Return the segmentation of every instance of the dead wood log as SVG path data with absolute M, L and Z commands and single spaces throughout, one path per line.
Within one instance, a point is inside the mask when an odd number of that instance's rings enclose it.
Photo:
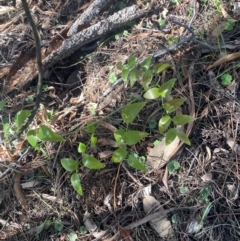
M 56 49 L 46 48 L 42 48 L 43 64 L 43 69 L 45 70 L 57 63 L 61 60 L 65 58 L 70 56 L 73 52 L 85 45 L 89 43 L 102 37 L 108 33 L 120 27 L 125 25 L 127 22 L 140 17 L 144 15 L 148 11 L 145 9 L 141 9 L 137 6 L 133 5 L 122 10 L 114 14 L 108 18 L 97 23 L 68 38 L 67 35 L 67 30 L 65 30 L 65 36 L 61 36 L 61 41 L 57 43 L 59 47 Z M 15 89 L 20 89 L 27 84 L 38 75 L 38 71 L 35 57 L 30 56 L 29 61 L 25 61 L 23 65 L 19 59 L 16 62 L 10 70 L 5 87 L 5 93 L 8 93 Z
M 112 0 L 95 0 L 84 12 L 80 17 L 76 19 L 70 28 L 67 34 L 67 36 L 70 36 L 77 33 L 78 32 L 78 28 L 82 26 L 83 25 L 90 23 L 90 22 L 107 4 Z

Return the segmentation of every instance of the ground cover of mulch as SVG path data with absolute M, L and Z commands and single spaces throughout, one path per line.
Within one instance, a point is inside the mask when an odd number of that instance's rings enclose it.
M 40 123 L 48 124 L 66 139 L 62 144 L 45 142 L 44 147 L 48 157 L 29 148 L 24 137 L 11 144 L 4 142 L 1 134 L 0 176 L 10 168 L 10 172 L 0 178 L 0 240 L 168 240 L 240 240 L 239 175 L 239 73 L 240 69 L 237 56 L 240 44 L 239 8 L 236 1 L 178 1 L 176 2 L 156 0 L 151 3 L 152 8 L 147 15 L 91 44 L 84 47 L 45 72 L 42 105 L 32 125 L 36 126 Z M 172 95 L 188 98 L 181 111 L 185 114 L 194 114 L 195 120 L 189 134 L 191 146 L 183 145 L 170 159 L 180 162 L 180 168 L 175 175 L 170 175 L 165 165 L 145 172 L 138 171 L 124 164 L 112 164 L 110 154 L 116 149 L 112 143 L 115 128 L 126 127 L 118 110 L 134 98 L 143 98 L 140 80 L 131 88 L 121 83 L 104 97 L 105 91 L 111 87 L 109 76 L 111 72 L 119 73 L 115 65 L 120 61 L 125 62 L 131 54 L 139 60 L 173 45 L 184 35 L 189 23 L 195 34 L 195 38 L 201 42 L 187 42 L 159 57 L 155 58 L 155 63 L 169 63 L 170 67 L 161 76 L 161 84 L 172 78 L 178 78 Z M 34 44 L 32 33 L 25 16 L 20 1 L 17 1 L 17 10 L 0 16 L 0 61 L 0 71 L 1 85 L 4 85 L 6 72 L 21 52 L 28 51 Z M 87 9 L 88 3 L 83 1 L 32 1 L 28 2 L 42 40 L 47 43 L 80 13 Z M 63 169 L 59 159 L 66 157 L 80 161 L 81 155 L 77 152 L 78 142 L 88 143 L 89 136 L 84 127 L 88 120 L 100 123 L 95 134 L 99 140 L 96 147 L 91 149 L 90 153 L 102 161 L 107 167 L 97 171 L 80 166 L 78 171 L 80 175 L 84 194 L 81 198 L 73 189 L 70 182 L 70 174 Z M 154 142 L 163 138 L 156 128 L 148 124 L 158 120 L 164 113 L 160 102 L 150 101 L 134 122 L 129 128 L 149 132 L 148 137 L 131 149 L 139 155 L 147 157 L 149 152 L 154 148 Z M 164 210 L 170 210 L 167 215 L 175 235 L 170 239 L 160 237 L 149 222 L 137 223 L 146 216 L 143 209 L 143 197 L 146 190 L 163 206 Z M 30 97 L 36 98 L 36 79 L 20 90 L 16 90 L 12 93 L 1 93 L 1 99 L 8 99 L 7 105 L 0 117 L 12 123 L 14 116 L 20 109 L 31 109 L 34 104 Z M 108 9 L 104 9 L 97 20 L 102 19 L 126 6 L 147 4 L 140 1 L 115 1 Z M 229 86 L 221 86 L 221 77 L 225 72 L 233 78 Z M 96 230 L 88 231 L 84 220 L 97 226 Z M 55 112 L 50 124 L 46 116 L 47 111 Z M 228 22 L 234 22 L 234 27 L 230 30 L 223 29 Z M 2 6 L 12 6 L 9 1 L 1 1 Z M 166 25 L 158 24 L 166 17 Z M 197 16 L 190 22 L 194 10 Z M 26 170 L 24 175 L 19 175 L 19 170 Z M 159 82 L 159 77 L 155 76 L 152 81 Z M 127 229 L 127 225 L 133 225 L 133 228 Z

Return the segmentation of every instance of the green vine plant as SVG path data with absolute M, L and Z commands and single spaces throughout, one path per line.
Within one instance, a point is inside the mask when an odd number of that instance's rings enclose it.
M 171 144 L 174 140 L 177 137 L 186 144 L 190 146 L 190 141 L 186 134 L 178 129 L 177 126 L 182 126 L 194 120 L 195 119 L 188 115 L 173 115 L 183 104 L 187 100 L 184 98 L 168 99 L 174 86 L 176 79 L 174 78 L 160 85 L 150 86 L 154 75 L 159 75 L 170 66 L 168 63 L 159 63 L 150 68 L 152 56 L 148 56 L 138 67 L 134 56 L 130 56 L 124 65 L 120 62 L 117 63 L 116 67 L 120 70 L 123 81 L 133 87 L 137 80 L 141 78 L 141 83 L 144 90 L 143 96 L 147 101 L 131 103 L 125 106 L 121 111 L 121 115 L 127 127 L 126 129 L 120 128 L 113 134 L 113 138 L 117 147 L 110 158 L 113 163 L 119 163 L 126 161 L 128 165 L 137 170 L 142 171 L 148 171 L 144 164 L 145 160 L 145 157 L 139 157 L 137 153 L 131 151 L 133 146 L 141 141 L 148 136 L 148 133 L 136 130 L 130 130 L 128 127 L 135 119 L 150 100 L 162 101 L 162 106 L 166 114 L 161 117 L 158 123 L 158 129 L 160 134 L 166 134 L 166 145 Z M 86 167 L 92 169 L 101 169 L 106 166 L 93 156 L 88 154 L 90 148 L 96 147 L 97 139 L 94 133 L 96 128 L 93 122 L 88 122 L 86 129 L 90 136 L 90 140 L 88 144 L 80 142 L 78 146 L 78 151 L 82 156 L 81 162 Z M 79 176 L 77 173 L 79 162 L 75 160 L 67 158 L 62 158 L 61 163 L 66 171 L 72 172 L 71 179 L 71 184 L 78 194 L 83 195 L 83 190 L 81 185 Z
M 190 145 L 190 140 L 184 132 L 180 131 L 178 127 L 186 124 L 194 120 L 190 115 L 176 114 L 176 111 L 183 105 L 186 100 L 185 98 L 169 98 L 176 81 L 175 77 L 160 85 L 158 83 L 151 85 L 153 76 L 158 76 L 169 67 L 169 63 L 158 63 L 151 67 L 152 58 L 151 54 L 137 66 L 136 59 L 134 56 L 130 56 L 124 65 L 119 61 L 116 66 L 120 71 L 123 81 L 133 87 L 136 81 L 140 80 L 143 90 L 143 96 L 146 101 L 130 103 L 121 109 L 121 115 L 123 120 L 126 124 L 126 129 L 120 128 L 113 134 L 113 138 L 117 147 L 111 157 L 111 161 L 118 164 L 124 161 L 133 168 L 140 171 L 148 171 L 144 164 L 145 158 L 132 151 L 132 147 L 148 136 L 148 133 L 141 131 L 129 129 L 129 125 L 132 123 L 149 101 L 155 100 L 161 103 L 165 113 L 158 122 L 158 127 L 159 133 L 166 135 L 166 145 L 171 144 L 177 136 L 185 144 Z M 105 164 L 90 154 L 90 149 L 96 147 L 98 139 L 95 133 L 96 127 L 94 123 L 88 122 L 85 128 L 90 137 L 89 143 L 79 142 L 77 151 L 81 154 L 81 163 L 87 168 L 96 170 L 104 168 Z M 44 150 L 43 143 L 49 141 L 60 142 L 65 140 L 62 136 L 56 133 L 49 127 L 41 124 L 35 129 L 28 129 L 27 134 L 27 141 L 35 150 L 40 151 L 47 155 Z M 61 159 L 61 164 L 64 169 L 71 173 L 70 181 L 74 189 L 79 195 L 83 195 L 83 190 L 78 172 L 80 161 L 65 157 Z M 19 130 L 31 113 L 29 110 L 21 110 L 16 115 L 14 119 L 14 128 L 10 127 L 8 121 L 3 123 L 4 139 L 8 140 L 8 135 L 15 131 Z M 0 103 L 0 112 L 6 103 L 6 100 Z

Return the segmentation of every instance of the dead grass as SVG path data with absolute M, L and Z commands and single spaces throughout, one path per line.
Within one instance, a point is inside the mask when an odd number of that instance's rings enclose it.
M 132 97 L 141 98 L 142 91 L 139 83 L 132 88 L 121 84 L 106 97 L 102 99 L 96 110 L 96 115 L 92 114 L 89 104 L 95 107 L 98 100 L 111 85 L 109 79 L 110 68 L 120 61 L 124 62 L 132 54 L 139 60 L 169 46 L 170 37 L 180 38 L 184 32 L 183 28 L 168 21 L 161 31 L 158 23 L 159 13 L 168 8 L 169 20 L 173 19 L 188 25 L 191 1 L 180 1 L 176 4 L 168 3 L 159 0 L 154 2 L 152 11 L 140 21 L 136 21 L 133 28 L 128 30 L 128 36 L 123 35 L 124 28 L 99 41 L 97 47 L 87 46 L 47 71 L 45 82 L 49 87 L 43 94 L 42 102 L 45 107 L 37 117 L 33 126 L 45 122 L 44 111 L 52 109 L 57 113 L 51 124 L 52 128 L 66 136 L 66 142 L 59 144 L 46 143 L 45 147 L 49 161 L 41 154 L 26 148 L 27 144 L 20 140 L 14 146 L 1 142 L 0 171 L 1 176 L 9 167 L 9 171 L 0 181 L 0 240 L 68 240 L 69 232 L 75 232 L 78 236 L 78 240 L 96 240 L 91 233 L 80 232 L 80 227 L 84 227 L 83 219 L 88 212 L 99 229 L 107 231 L 105 241 L 118 234 L 114 240 L 162 240 L 147 222 L 135 228 L 124 232 L 124 227 L 145 217 L 142 205 L 142 197 L 138 191 L 151 184 L 152 194 L 166 209 L 177 208 L 168 214 L 169 220 L 176 214 L 180 221 L 172 224 L 177 240 L 239 240 L 239 142 L 239 67 L 238 58 L 223 61 L 219 66 L 206 70 L 224 55 L 239 53 L 239 24 L 236 20 L 234 30 L 224 31 L 222 23 L 227 22 L 226 17 L 218 17 L 214 1 L 198 2 L 196 8 L 197 14 L 192 26 L 198 39 L 222 51 L 214 53 L 202 46 L 188 43 L 156 60 L 158 62 L 169 62 L 171 67 L 162 76 L 162 82 L 175 77 L 178 81 L 172 95 L 190 97 L 187 71 L 193 66 L 192 78 L 196 116 L 190 137 L 192 143 L 190 147 L 183 146 L 174 158 L 182 165 L 176 176 L 164 175 L 166 167 L 142 173 L 125 166 L 113 164 L 108 156 L 114 149 L 111 142 L 114 128 L 125 127 L 118 110 L 129 102 Z M 18 1 L 17 11 L 0 16 L 0 52 L 0 76 L 3 84 L 7 68 L 11 66 L 20 52 L 30 49 L 34 44 L 30 28 L 27 23 Z M 85 8 L 84 2 L 68 1 L 64 4 L 52 0 L 36 3 L 32 0 L 30 5 L 37 20 L 38 29 L 43 41 L 49 41 L 73 19 Z M 77 152 L 78 142 L 88 142 L 89 136 L 84 129 L 84 124 L 89 120 L 96 121 L 103 120 L 106 126 L 99 125 L 96 134 L 100 142 L 90 153 L 99 158 L 106 164 L 106 168 L 99 171 L 93 171 L 81 166 L 78 170 L 84 191 L 84 197 L 79 197 L 72 188 L 69 174 L 64 171 L 60 164 L 60 159 L 66 156 L 80 161 L 81 156 Z M 148 120 L 157 120 L 164 114 L 160 104 L 149 103 L 130 128 L 147 131 L 150 135 L 141 143 L 133 147 L 135 152 L 142 156 L 146 156 L 153 146 L 153 142 L 160 138 L 157 129 L 149 129 Z M 32 105 L 25 101 L 27 96 L 35 96 L 36 83 L 34 81 L 25 88 L 7 96 L 8 104 L 1 116 L 11 122 L 16 112 L 22 109 L 31 109 Z M 240 20 L 236 8 L 226 1 L 220 10 L 229 14 L 232 19 Z M 225 72 L 229 73 L 234 80 L 231 86 L 219 89 L 220 76 Z M 207 206 L 212 201 L 212 206 L 203 223 L 202 229 L 198 232 L 193 232 L 194 222 L 199 223 Z M 15 191 L 17 173 L 22 170 L 26 171 L 21 175 L 19 184 L 24 184 L 19 194 Z M 57 220 L 61 220 L 63 227 L 59 233 L 54 226 Z M 79 75 L 74 77 L 74 86 L 68 76 L 75 71 L 79 71 Z M 26 199 L 26 206 L 19 202 L 19 195 Z M 117 1 L 110 9 L 110 13 L 118 8 Z M 99 18 L 105 18 L 109 12 L 105 10 Z M 187 104 L 182 110 L 187 114 L 189 110 Z M 11 6 L 6 0 L 1 5 Z M 135 1 L 129 1 L 126 5 L 131 5 Z M 115 34 L 119 34 L 119 39 L 115 40 Z M 6 97 L 2 92 L 2 100 Z

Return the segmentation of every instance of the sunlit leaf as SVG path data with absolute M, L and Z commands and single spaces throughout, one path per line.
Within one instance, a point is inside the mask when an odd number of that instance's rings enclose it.
M 144 165 L 139 159 L 140 158 L 138 158 L 133 155 L 129 155 L 127 161 L 128 165 L 138 170 L 143 171 L 148 171 L 148 170 Z
M 44 125 L 40 125 L 39 128 L 39 132 L 37 136 L 40 140 L 45 141 L 53 141 L 57 142 L 60 141 L 64 141 L 64 138 L 60 135 L 54 132 L 49 128 Z
M 131 69 L 135 67 L 136 65 L 136 58 L 135 57 L 131 55 L 132 56 L 129 56 L 128 60 L 127 60 L 129 68 Z
M 106 166 L 94 157 L 90 155 L 86 154 L 85 153 L 82 159 L 82 162 L 84 166 L 89 168 L 92 169 L 100 169 L 105 167 Z
M 174 85 L 176 81 L 176 78 L 172 79 L 170 79 L 170 80 L 162 84 L 159 88 L 160 95 L 165 98 L 168 97 L 171 92 Z
M 80 142 L 78 146 L 78 152 L 81 153 L 85 153 L 86 149 L 86 145 L 84 143 Z
M 144 93 L 144 98 L 147 99 L 156 99 L 160 97 L 161 95 L 159 91 L 159 88 L 155 87 L 152 88 L 146 91 L 145 95 Z
M 133 87 L 137 79 L 139 78 L 140 72 L 139 70 L 135 68 L 135 69 L 130 72 L 129 77 L 130 82 L 130 86 Z
M 79 175 L 78 173 L 73 173 L 71 176 L 71 183 L 74 189 L 78 194 L 82 196 L 83 194 L 82 186 L 81 185 Z
M 31 146 L 37 150 L 39 150 L 38 140 L 37 135 L 35 130 L 29 130 L 27 134 L 27 138 L 28 142 Z
M 136 103 L 130 104 L 124 107 L 121 114 L 122 114 L 122 117 L 125 123 L 128 124 L 132 123 L 134 119 L 138 116 L 139 113 L 143 108 L 146 104 L 146 102 L 140 102 Z
M 178 138 L 186 144 L 189 145 L 191 145 L 191 143 L 188 137 L 184 132 L 180 131 L 178 131 L 177 134 Z
M 8 136 L 10 133 L 11 128 L 9 123 L 4 123 L 3 127 L 4 137 L 6 140 L 8 137 Z
M 173 116 L 173 121 L 175 125 L 184 125 L 194 120 L 194 118 L 188 115 L 178 115 L 174 117 Z
M 172 143 L 176 137 L 177 135 L 177 129 L 173 128 L 172 128 L 168 130 L 166 134 L 166 145 L 168 145 Z
M 186 99 L 184 98 L 180 98 L 178 99 L 173 99 L 169 101 L 164 103 L 163 106 L 167 113 L 171 113 L 175 111 L 184 103 Z
M 145 71 L 149 69 L 151 63 L 152 57 L 152 55 L 148 55 L 150 56 L 146 57 L 140 65 L 141 68 Z
M 136 144 L 137 143 L 141 140 L 145 138 L 148 134 L 149 133 L 139 131 L 131 130 L 132 131 L 128 131 L 124 133 L 123 138 L 126 144 L 131 146 L 132 145 Z
M 130 70 L 129 67 L 128 69 L 124 69 L 122 72 L 121 76 L 124 82 L 127 83 L 128 78 Z
M 116 149 L 112 155 L 112 158 L 111 158 L 114 163 L 119 163 L 123 161 L 125 158 L 126 160 L 126 158 L 128 154 L 127 150 L 124 148 L 118 148 L 117 151 Z
M 125 132 L 123 129 L 119 129 L 115 132 L 114 133 L 114 137 L 116 141 L 119 146 L 125 143 L 124 142 L 123 136 Z
M 60 160 L 61 162 L 62 167 L 67 171 L 71 172 L 77 170 L 78 166 L 78 162 L 70 158 L 64 158 Z
M 167 116 L 163 116 L 159 121 L 158 126 L 159 131 L 161 134 L 165 132 L 168 128 L 171 123 L 171 121 L 172 121 L 170 116 L 166 115 Z
M 71 241 L 76 241 L 78 238 L 78 234 L 77 236 L 76 232 L 72 231 L 70 231 L 67 236 L 68 240 Z
M 151 83 L 153 76 L 152 71 L 148 69 L 148 70 L 145 71 L 142 78 L 142 85 L 144 89 L 145 90 L 149 88 L 149 86 Z
M 18 112 L 15 116 L 14 121 L 18 130 L 20 129 L 22 125 L 29 116 L 30 116 L 31 112 L 28 110 L 22 110 Z
M 7 100 L 3 100 L 5 101 L 1 101 L 0 104 L 0 111 L 2 111 L 7 102 Z
M 160 73 L 169 67 L 169 64 L 167 63 L 159 63 L 155 65 L 154 64 L 153 71 L 156 73 Z
M 97 138 L 93 133 L 91 136 L 91 147 L 95 147 L 97 142 Z

